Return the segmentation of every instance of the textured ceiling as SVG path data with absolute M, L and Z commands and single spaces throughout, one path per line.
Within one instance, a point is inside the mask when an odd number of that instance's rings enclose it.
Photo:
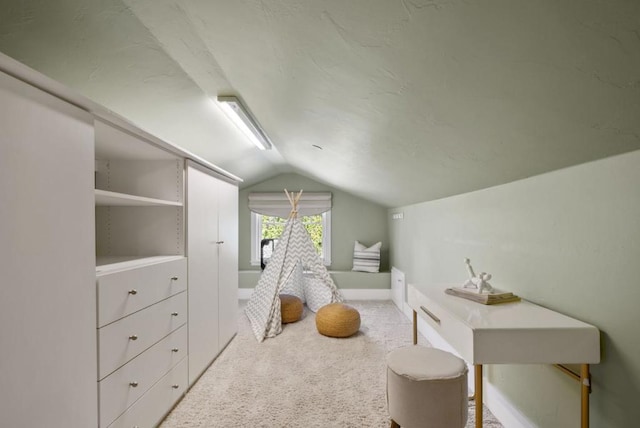
M 599 1 L 573 0 L 503 1 L 363 0 L 358 1 L 286 0 L 275 1 L 145 0 L 103 1 L 91 0 L 0 0 L 0 51 L 65 84 L 126 117 L 143 128 L 198 155 L 245 179 L 245 186 L 284 172 L 293 171 L 387 206 L 399 206 L 471 191 L 640 148 L 640 2 L 619 0 Z M 260 153 L 232 126 L 212 100 L 219 94 L 241 95 L 278 149 Z

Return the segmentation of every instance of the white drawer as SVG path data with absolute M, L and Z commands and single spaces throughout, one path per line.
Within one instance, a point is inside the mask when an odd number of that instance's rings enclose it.
M 132 406 L 123 414 L 111 424 L 107 428 L 153 428 L 160 422 L 172 407 L 181 397 L 185 393 L 187 385 L 187 358 L 184 358 L 179 364 L 166 375 L 148 391 Z
M 468 326 L 458 319 L 454 317 L 437 303 L 420 292 L 413 286 L 409 286 L 407 300 L 409 305 L 419 315 L 447 342 L 457 350 L 466 361 L 473 361 L 473 330 Z
M 187 322 L 187 292 L 182 292 L 145 309 L 104 327 L 98 329 L 99 381 L 157 342 L 179 327 Z
M 106 427 L 136 401 L 162 377 L 187 355 L 187 327 L 184 325 L 113 373 L 99 382 L 100 410 L 100 426 Z
M 185 290 L 187 286 L 187 262 L 185 258 L 178 260 L 164 262 L 101 275 L 97 279 L 98 309 L 98 328 Z

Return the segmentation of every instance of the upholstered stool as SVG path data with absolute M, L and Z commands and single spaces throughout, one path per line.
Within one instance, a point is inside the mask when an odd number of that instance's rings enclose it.
M 468 415 L 467 368 L 463 360 L 450 353 L 438 349 L 419 346 L 410 346 L 397 349 L 387 355 L 387 399 L 392 428 L 399 426 L 406 427 L 461 428 L 465 427 Z
M 354 308 L 348 305 L 341 303 L 331 303 L 320 308 L 316 314 L 316 326 L 319 333 L 325 336 L 343 338 L 351 336 L 359 330 L 361 321 L 359 312 Z
M 279 295 L 281 302 L 281 323 L 293 323 L 298 321 L 301 319 L 303 312 L 303 304 L 301 299 L 295 296 L 291 295 L 283 294 Z

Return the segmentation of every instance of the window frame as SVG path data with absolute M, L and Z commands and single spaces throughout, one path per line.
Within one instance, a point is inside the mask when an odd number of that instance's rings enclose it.
M 260 244 L 262 233 L 262 223 L 261 221 L 262 215 L 251 211 L 251 257 L 250 264 L 253 266 L 260 266 Z M 322 216 L 323 238 L 322 246 L 323 254 L 322 259 L 325 266 L 331 266 L 331 210 L 330 210 L 320 214 Z

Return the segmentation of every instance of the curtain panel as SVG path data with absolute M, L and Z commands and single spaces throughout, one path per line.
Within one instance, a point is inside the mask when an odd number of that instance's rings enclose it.
M 250 193 L 248 198 L 249 200 L 249 209 L 253 212 L 263 215 L 287 218 L 291 211 L 291 205 L 285 193 Z M 332 196 L 330 192 L 303 192 L 298 204 L 298 217 L 320 214 L 330 210 L 332 206 Z

